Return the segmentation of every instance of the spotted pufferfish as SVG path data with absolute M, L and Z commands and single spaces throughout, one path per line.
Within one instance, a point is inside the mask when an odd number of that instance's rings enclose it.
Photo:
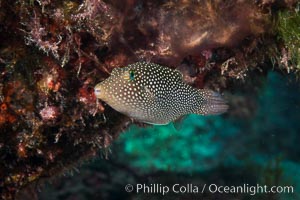
M 138 62 L 122 68 L 115 68 L 111 73 L 109 77 L 95 86 L 94 90 L 96 97 L 102 100 L 116 110 L 136 120 L 150 124 L 167 124 L 191 113 L 205 115 L 220 114 L 226 112 L 228 106 L 221 96 L 217 93 L 211 90 L 205 89 L 197 89 L 185 83 L 182 75 L 178 70 L 174 70 L 157 64 L 144 62 Z

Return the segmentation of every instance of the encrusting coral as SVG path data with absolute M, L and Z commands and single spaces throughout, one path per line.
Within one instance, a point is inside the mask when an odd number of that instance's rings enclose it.
M 281 5 L 272 1 L 258 1 L 254 4 L 247 1 L 150 1 L 135 0 L 117 1 L 87 0 L 83 1 L 73 0 L 62 1 L 56 0 L 31 0 L 29 1 L 0 1 L 0 156 L 1 160 L 0 171 L 0 195 L 2 199 L 13 199 L 17 192 L 29 185 L 65 172 L 96 154 L 100 149 L 104 149 L 131 123 L 130 119 L 116 112 L 108 106 L 96 101 L 93 88 L 99 82 L 108 77 L 113 68 L 124 66 L 141 60 L 150 61 L 180 70 L 186 82 L 198 88 L 209 87 L 218 91 L 231 90 L 232 83 L 244 78 L 250 70 L 258 73 L 269 68 L 271 51 L 276 45 L 276 34 L 271 32 L 272 20 L 277 10 L 295 7 L 295 1 L 283 1 Z

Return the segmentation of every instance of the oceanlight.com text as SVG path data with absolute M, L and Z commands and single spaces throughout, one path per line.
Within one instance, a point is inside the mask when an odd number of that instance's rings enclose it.
M 204 193 L 221 194 L 248 194 L 252 196 L 258 194 L 278 194 L 283 193 L 290 194 L 294 193 L 294 186 L 272 186 L 256 184 L 256 185 L 243 184 L 238 186 L 230 186 L 214 184 L 205 184 L 201 185 L 193 184 L 181 184 L 165 185 L 157 183 L 147 184 L 143 183 L 144 184 L 128 184 L 124 187 L 126 192 L 134 192 L 138 194 L 159 194 L 166 195 L 170 193 L 181 194 L 200 194 Z

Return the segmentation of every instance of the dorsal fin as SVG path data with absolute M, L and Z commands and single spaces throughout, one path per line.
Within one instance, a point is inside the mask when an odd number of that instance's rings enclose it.
M 179 80 L 183 80 L 183 75 L 179 70 L 176 69 L 174 70 L 175 74 L 175 78 L 176 76 Z

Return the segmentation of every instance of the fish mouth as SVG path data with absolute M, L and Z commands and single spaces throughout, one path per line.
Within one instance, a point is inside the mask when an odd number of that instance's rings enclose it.
M 101 89 L 100 88 L 96 86 L 94 89 L 94 94 L 95 92 L 96 97 L 100 97 L 101 93 Z

